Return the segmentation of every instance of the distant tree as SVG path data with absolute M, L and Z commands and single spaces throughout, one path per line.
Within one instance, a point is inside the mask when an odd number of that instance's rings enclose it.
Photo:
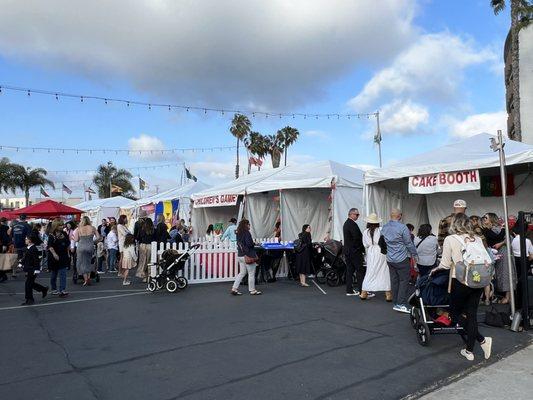
M 132 175 L 129 171 L 115 167 L 111 161 L 106 164 L 98 165 L 97 171 L 93 178 L 93 182 L 96 186 L 98 190 L 98 194 L 100 198 L 106 198 L 113 197 L 113 195 L 121 195 L 129 198 L 133 198 L 135 191 L 131 182 Z M 114 187 L 120 188 L 121 191 L 112 189 Z
M 268 150 L 268 154 L 271 156 L 271 160 L 273 168 L 278 168 L 280 164 L 281 159 L 281 155 L 284 149 L 284 137 L 279 132 L 273 135 L 269 135 L 265 137 L 265 145 Z
M 297 129 L 287 126 L 277 132 L 278 135 L 281 135 L 283 145 L 284 161 L 284 165 L 287 166 L 287 159 L 288 147 L 295 143 L 299 136 L 299 132 Z
M 10 192 L 15 193 L 17 186 L 15 179 L 15 169 L 16 169 L 15 165 L 11 163 L 9 159 L 5 157 L 0 158 L 0 192 L 4 192 L 6 193 Z
M 239 176 L 239 144 L 250 134 L 252 125 L 250 121 L 247 116 L 240 114 L 235 114 L 232 120 L 230 130 L 231 134 L 237 139 L 236 160 L 235 178 L 237 179 Z
M 503 11 L 510 2 L 511 16 L 511 60 L 513 75 L 513 81 L 511 89 L 513 96 L 513 110 L 511 110 L 511 116 L 514 122 L 515 138 L 521 140 L 520 102 L 519 62 L 519 34 L 520 30 L 529 25 L 533 20 L 533 4 L 531 0 L 490 0 L 490 5 L 496 15 Z
M 26 205 L 29 205 L 30 190 L 35 187 L 42 187 L 49 186 L 55 189 L 54 183 L 47 178 L 47 171 L 42 168 L 35 168 L 25 167 L 21 165 L 17 164 L 12 164 L 12 168 L 13 178 L 15 186 L 23 191 L 26 201 Z

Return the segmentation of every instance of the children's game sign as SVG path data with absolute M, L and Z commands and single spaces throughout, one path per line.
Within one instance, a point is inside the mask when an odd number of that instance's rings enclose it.
M 478 190 L 480 189 L 480 179 L 478 170 L 470 170 L 466 171 L 444 172 L 426 175 L 409 176 L 409 193 L 416 194 L 427 194 L 441 192 L 452 192 Z
M 229 206 L 235 206 L 237 203 L 238 195 L 234 194 L 224 194 L 222 195 L 216 195 L 201 197 L 194 200 L 194 208 L 214 207 Z

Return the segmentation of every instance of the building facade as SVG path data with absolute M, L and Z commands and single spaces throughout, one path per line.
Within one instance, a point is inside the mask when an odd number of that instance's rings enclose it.
M 519 78 L 520 114 L 521 138 L 515 128 L 513 113 L 515 108 L 516 100 L 514 97 L 512 87 L 514 79 L 516 75 L 512 67 L 511 44 L 511 33 L 508 34 L 504 48 L 505 72 L 506 100 L 506 110 L 508 114 L 507 127 L 507 132 L 509 137 L 514 140 L 520 140 L 525 143 L 533 144 L 533 25 L 521 30 L 519 36 Z

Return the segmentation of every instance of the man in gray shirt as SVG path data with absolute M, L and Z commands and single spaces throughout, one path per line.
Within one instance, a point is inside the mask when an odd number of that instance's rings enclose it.
M 410 313 L 410 308 L 407 303 L 407 293 L 410 269 L 410 257 L 417 258 L 417 251 L 412 241 L 408 228 L 401 222 L 402 216 L 401 210 L 393 209 L 391 213 L 391 219 L 388 223 L 384 225 L 381 232 L 384 237 L 387 247 L 387 261 L 389 268 L 393 298 L 394 310 L 405 313 Z

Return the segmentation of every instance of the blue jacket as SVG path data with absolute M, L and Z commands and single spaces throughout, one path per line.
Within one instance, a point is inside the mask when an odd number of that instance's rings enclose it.
M 381 233 L 384 237 L 387 247 L 387 262 L 398 263 L 405 261 L 409 256 L 413 257 L 417 257 L 417 251 L 411 238 L 410 233 L 406 225 L 398 221 L 391 220 L 383 226 Z

